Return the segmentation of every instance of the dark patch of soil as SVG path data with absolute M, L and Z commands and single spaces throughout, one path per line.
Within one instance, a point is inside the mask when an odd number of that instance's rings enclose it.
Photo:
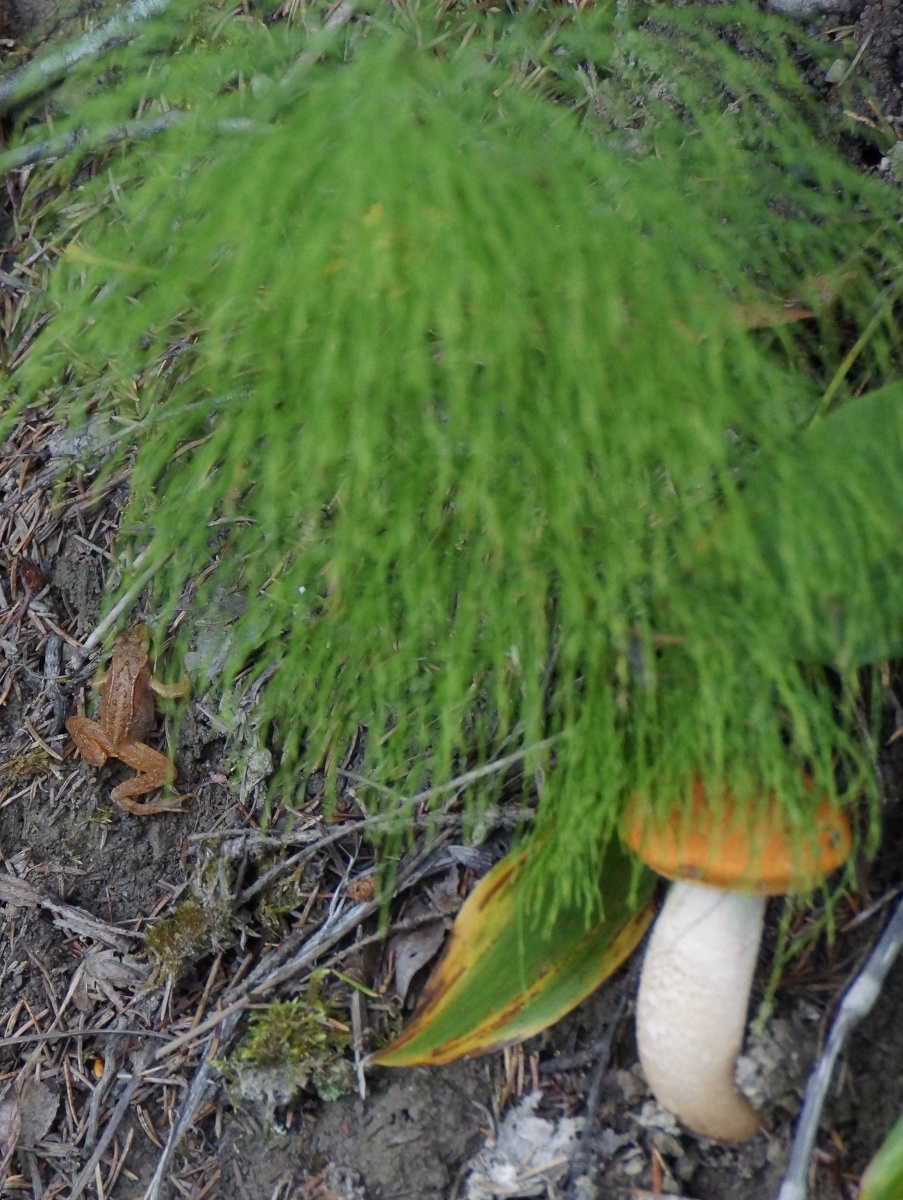
M 485 1104 L 492 1092 L 491 1065 L 484 1060 L 433 1070 L 415 1069 L 377 1078 L 365 1101 L 349 1095 L 299 1118 L 288 1133 L 264 1132 L 246 1117 L 227 1120 L 219 1155 L 226 1179 L 245 1181 L 252 1195 L 269 1194 L 276 1182 L 291 1180 L 296 1187 L 328 1172 L 374 1200 L 445 1200 L 451 1193 L 459 1167 L 479 1147 L 486 1124 Z
M 866 46 L 863 58 L 864 70 L 876 93 L 876 98 L 885 119 L 896 126 L 898 137 L 903 135 L 903 2 L 899 0 L 872 0 L 864 9 L 855 28 L 859 47 Z
M 71 538 L 64 544 L 60 557 L 53 563 L 52 580 L 67 611 L 78 615 L 84 628 L 91 628 L 99 618 L 102 604 L 104 581 L 102 566 L 96 554 L 75 538 Z

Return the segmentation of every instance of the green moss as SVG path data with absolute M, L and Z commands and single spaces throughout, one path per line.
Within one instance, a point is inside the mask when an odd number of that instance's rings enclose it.
M 272 1065 L 278 1062 L 301 1062 L 324 1053 L 334 1053 L 348 1045 L 349 1035 L 342 1027 L 336 1003 L 322 993 L 323 972 L 315 972 L 304 997 L 274 1001 L 252 1021 L 248 1032 L 236 1053 L 239 1060 L 256 1065 Z
M 339 1016 L 340 1009 L 320 991 L 322 976 L 318 972 L 304 997 L 274 1001 L 253 1018 L 248 1032 L 233 1054 L 218 1066 L 234 1101 L 249 1106 L 269 1120 L 277 1106 L 290 1104 L 299 1091 L 310 1090 L 324 1100 L 333 1100 L 354 1088 L 354 1069 L 344 1053 L 351 1039 Z
M 214 949 L 216 924 L 211 918 L 210 910 L 196 897 L 192 896 L 178 905 L 171 915 L 158 921 L 148 930 L 145 940 L 145 951 L 164 970 L 178 978 L 184 975 L 202 958 Z
M 820 793 L 877 795 L 854 668 L 903 644 L 903 574 L 896 569 L 903 516 L 903 408 L 891 393 L 879 437 L 837 461 L 816 432 L 903 374 L 898 312 L 903 253 L 898 191 L 852 170 L 837 151 L 842 122 L 799 78 L 796 60 L 822 61 L 832 49 L 752 5 L 599 5 L 586 14 L 538 4 L 521 20 L 463 18 L 474 35 L 453 53 L 419 4 L 412 25 L 387 32 L 390 16 L 352 23 L 318 62 L 304 32 L 250 21 L 184 46 L 169 21 L 76 74 L 92 94 L 59 118 L 60 130 L 182 107 L 182 118 L 159 138 L 114 153 L 79 196 L 88 215 L 50 282 L 51 317 L 16 378 L 19 400 L 52 398 L 61 417 L 115 420 L 108 471 L 134 446 L 128 526 L 162 606 L 172 612 L 196 577 L 195 611 L 233 589 L 246 599 L 229 632 L 228 664 L 205 682 L 226 691 L 262 663 L 277 665 L 255 712 L 280 749 L 275 785 L 296 798 L 302 773 L 337 735 L 369 722 L 367 812 L 382 804 L 408 829 L 411 793 L 520 746 L 527 780 L 545 777 L 529 871 L 552 897 L 592 896 L 604 853 L 629 797 L 640 789 L 661 807 L 702 771 L 713 793 L 778 793 L 797 831 Z M 796 295 L 814 310 L 811 321 L 757 329 L 747 315 Z M 494 797 L 486 782 L 464 797 L 476 808 Z
M 265 889 L 259 899 L 258 914 L 266 929 L 275 935 L 280 935 L 285 931 L 286 919 L 304 903 L 304 897 L 316 886 L 313 881 L 319 874 L 319 867 L 304 866 L 297 870 L 276 879 Z M 280 860 L 273 856 L 263 856 L 257 866 L 261 876 L 271 866 Z

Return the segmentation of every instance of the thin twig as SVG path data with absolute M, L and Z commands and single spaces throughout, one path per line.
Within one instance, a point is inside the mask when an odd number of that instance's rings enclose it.
M 218 1025 L 208 1037 L 201 1062 L 181 1103 L 177 1119 L 172 1127 L 145 1195 L 145 1200 L 158 1200 L 174 1154 L 184 1134 L 190 1127 L 211 1083 L 214 1069 L 209 1057 L 217 1043 L 221 1053 L 228 1044 L 244 1009 L 254 993 L 259 996 L 272 990 L 310 964 L 379 907 L 378 901 L 357 904 L 344 914 L 329 922 L 307 940 L 302 950 L 289 962 L 268 975 L 266 970 L 271 958 L 267 955 L 238 990 L 244 993 L 227 1007 L 228 1016 L 223 1012 L 212 1014 Z M 190 1032 L 193 1038 L 203 1029 L 209 1028 L 211 1023 L 210 1018 Z M 157 1052 L 157 1058 L 163 1057 L 171 1051 L 172 1043 Z
M 104 1050 L 102 1076 L 92 1091 L 85 1128 L 84 1143 L 86 1150 L 93 1152 L 97 1144 L 101 1110 L 106 1100 L 109 1090 L 113 1086 L 120 1062 L 120 1054 L 125 1044 L 125 1037 L 120 1030 L 125 1026 L 128 1017 L 123 1013 L 117 1018 L 116 1025 L 119 1029 L 121 1039 L 111 1041 Z
M 350 1000 L 350 1010 L 352 1029 L 352 1048 L 355 1073 L 357 1081 L 359 1098 L 364 1102 L 367 1097 L 366 1080 L 364 1064 L 363 1045 L 363 1000 L 359 988 L 352 988 Z M 357 930 L 354 946 L 359 949 L 362 944 L 361 931 L 360 925 Z
M 48 85 L 64 75 L 78 63 L 99 57 L 108 48 L 128 40 L 139 32 L 139 23 L 163 12 L 171 0 L 135 0 L 135 2 L 113 18 L 83 37 L 12 71 L 0 80 L 0 112 L 40 92 Z
M 405 833 L 418 825 L 425 826 L 463 819 L 456 814 L 437 814 L 412 822 L 409 818 L 393 816 L 376 815 L 345 825 L 314 841 L 308 830 L 295 834 L 273 837 L 251 831 L 250 835 L 265 839 L 270 847 L 285 847 L 294 843 L 290 839 L 300 837 L 307 848 L 276 864 L 243 891 L 238 898 L 238 903 L 243 905 L 281 876 L 297 869 L 325 847 L 345 837 L 371 829 L 390 830 L 393 826 Z M 368 786 L 397 798 L 400 806 L 409 811 L 433 796 L 458 791 L 479 779 L 498 773 L 535 751 L 545 748 L 556 739 L 550 738 L 465 773 L 452 780 L 420 792 L 409 799 L 375 781 L 351 771 L 339 770 L 338 774 L 359 786 Z M 533 815 L 532 809 L 519 809 L 517 818 L 524 819 Z M 246 831 L 241 831 L 240 838 L 249 836 Z M 201 840 L 208 835 L 193 835 Z
M 356 0 L 341 0 L 332 11 L 319 32 L 312 40 L 314 44 L 308 49 L 301 53 L 297 59 L 281 78 L 280 86 L 291 86 L 303 72 L 320 58 L 328 47 L 331 35 L 341 30 L 354 16 L 357 6 Z
M 244 889 L 236 898 L 236 905 L 239 907 L 247 905 L 253 897 L 268 888 L 276 881 L 298 869 L 316 853 L 315 849 L 311 848 L 306 850 L 299 851 L 285 859 L 276 862 L 271 868 L 260 875 L 255 882 Z
M 44 653 L 43 690 L 51 704 L 53 712 L 52 734 L 57 734 L 61 732 L 65 724 L 67 708 L 66 701 L 59 686 L 59 680 L 61 673 L 61 659 L 62 637 L 53 633 L 47 640 Z
M 830 1035 L 807 1085 L 805 1100 L 797 1129 L 787 1170 L 776 1200 L 807 1200 L 809 1166 L 823 1108 L 829 1089 L 835 1064 L 851 1031 L 871 1010 L 879 994 L 885 978 L 903 945 L 903 901 L 901 901 L 861 971 L 842 999 Z
M 123 14 L 77 42 L 57 52 L 24 65 L 0 80 L 0 111 L 40 91 L 81 61 L 98 57 L 108 48 L 126 41 L 137 33 L 137 23 L 162 12 L 171 0 L 137 0 Z M 142 140 L 156 136 L 186 117 L 181 110 L 172 109 L 151 119 L 133 119 L 111 126 L 75 129 L 57 137 L 16 147 L 0 155 L 0 174 L 66 155 L 77 148 L 91 153 L 124 141 Z M 280 82 L 284 86 L 290 85 L 326 51 L 332 36 L 346 25 L 355 13 L 356 4 L 342 0 L 331 13 L 310 49 L 304 51 L 287 71 Z M 213 122 L 203 122 L 220 133 L 245 132 L 267 128 L 245 118 L 226 118 Z
M 382 900 L 378 898 L 371 901 L 360 902 L 343 914 L 329 920 L 315 933 L 305 940 L 300 950 L 274 969 L 270 969 L 267 958 L 249 975 L 242 988 L 246 992 L 268 993 L 290 980 L 356 928 L 365 919 L 379 910 Z M 429 860 L 435 855 L 437 847 L 433 845 L 426 854 L 419 856 L 400 872 L 397 879 L 396 888 L 409 887 L 429 869 Z
M 62 903 L 54 896 L 17 877 L 0 872 L 0 902 L 23 908 L 42 908 L 50 913 L 54 924 L 82 937 L 87 936 L 119 951 L 129 951 L 136 940 L 143 940 L 142 934 L 100 921 L 84 909 Z
M 308 827 L 299 831 L 288 831 L 277 834 L 267 834 L 254 829 L 231 828 L 207 831 L 187 835 L 187 842 L 219 842 L 223 844 L 222 853 L 231 859 L 246 854 L 259 858 L 268 851 L 302 845 L 318 849 L 365 830 L 382 833 L 411 831 L 417 829 L 462 826 L 469 819 L 466 813 L 445 811 L 413 818 L 388 814 L 378 814 L 346 821 L 320 837 Z M 527 805 L 508 805 L 486 810 L 483 815 L 487 822 L 494 828 L 508 829 L 518 824 L 530 822 L 535 816 L 535 808 Z
M 87 153 L 99 150 L 126 140 L 140 140 L 151 137 L 169 128 L 183 117 L 182 112 L 176 108 L 150 119 L 132 119 L 115 125 L 96 128 L 78 128 L 53 138 L 28 143 L 13 148 L 0 155 L 0 173 L 18 170 L 42 161 L 59 158 L 78 148 Z
M 181 1103 L 176 1120 L 171 1129 L 158 1161 L 156 1169 L 145 1194 L 144 1200 L 159 1200 L 161 1189 L 167 1178 L 171 1161 L 182 1138 L 190 1127 L 213 1080 L 213 1067 L 210 1057 L 219 1035 L 220 1045 L 227 1045 L 241 1014 L 236 1012 L 224 1021 L 219 1031 L 210 1035 L 201 1062 Z
M 226 1028 L 228 1022 L 249 1006 L 257 998 L 252 995 L 242 995 L 236 1000 L 216 1010 L 206 1018 L 183 1034 L 172 1039 L 157 1050 L 156 1059 L 163 1059 L 190 1044 L 219 1027 Z
M 59 468 L 55 465 L 40 474 L 30 485 L 18 492 L 0 505 L 0 514 L 10 511 L 55 480 L 59 473 Z
M 0 175 L 38 162 L 59 158 L 78 148 L 85 153 L 93 153 L 124 141 L 138 141 L 152 138 L 169 129 L 186 117 L 184 111 L 174 108 L 152 118 L 137 118 L 109 126 L 75 129 L 57 137 L 19 146 L 0 154 Z M 223 118 L 215 121 L 198 121 L 201 128 L 227 134 L 265 130 L 271 127 L 248 118 Z
M 874 36 L 874 30 L 870 30 L 861 41 L 853 58 L 837 87 L 842 87 L 850 77 L 858 65 Z
M 47 1043 L 67 1039 L 84 1039 L 107 1036 L 124 1037 L 164 1040 L 168 1037 L 167 1033 L 157 1030 L 132 1027 L 120 1029 L 113 1027 L 78 1027 L 70 1029 L 54 1030 L 45 1033 L 25 1034 L 0 1038 L 0 1047 L 15 1047 L 33 1043 Z
M 154 563 L 139 575 L 114 606 L 85 640 L 78 653 L 72 656 L 76 667 L 86 661 L 94 647 L 102 640 L 108 630 L 118 619 L 121 614 L 132 604 L 139 593 L 169 555 L 168 551 L 163 560 Z M 140 568 L 149 552 L 149 548 L 145 548 L 136 558 L 131 566 L 132 574 Z
M 560 735 L 554 735 L 480 767 L 468 771 L 447 782 L 433 786 L 415 794 L 410 800 L 387 786 L 353 772 L 339 769 L 337 773 L 359 786 L 371 787 L 387 795 L 396 797 L 403 802 L 413 806 L 436 796 L 460 790 L 470 784 L 490 775 L 495 774 L 522 760 L 530 754 L 548 748 L 559 740 Z

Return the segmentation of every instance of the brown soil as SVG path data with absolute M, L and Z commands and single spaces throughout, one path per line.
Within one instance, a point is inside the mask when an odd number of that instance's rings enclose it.
M 898 132 L 903 132 L 903 3 L 899 0 L 872 0 L 864 9 L 857 23 L 856 35 L 859 45 L 867 44 L 863 59 L 865 72 L 875 91 L 877 101 L 886 119 L 894 124 Z

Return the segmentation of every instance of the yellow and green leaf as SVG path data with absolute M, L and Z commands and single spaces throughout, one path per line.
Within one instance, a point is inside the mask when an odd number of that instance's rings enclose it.
M 427 984 L 421 1003 L 407 1029 L 390 1045 L 370 1057 L 369 1062 L 380 1066 L 439 1065 L 467 1055 L 479 1054 L 535 1034 L 561 1018 L 610 976 L 636 947 L 651 921 L 654 875 L 638 865 L 615 838 L 607 849 L 599 884 L 599 905 L 595 915 L 587 915 L 586 906 L 580 902 L 561 903 L 552 919 L 525 909 L 522 884 L 526 850 L 510 854 L 491 870 L 470 895 L 458 915 L 445 953 Z
M 903 1119 L 902 1117 L 891 1131 L 882 1147 L 872 1162 L 863 1179 L 860 1200 L 898 1200 L 903 1194 Z

